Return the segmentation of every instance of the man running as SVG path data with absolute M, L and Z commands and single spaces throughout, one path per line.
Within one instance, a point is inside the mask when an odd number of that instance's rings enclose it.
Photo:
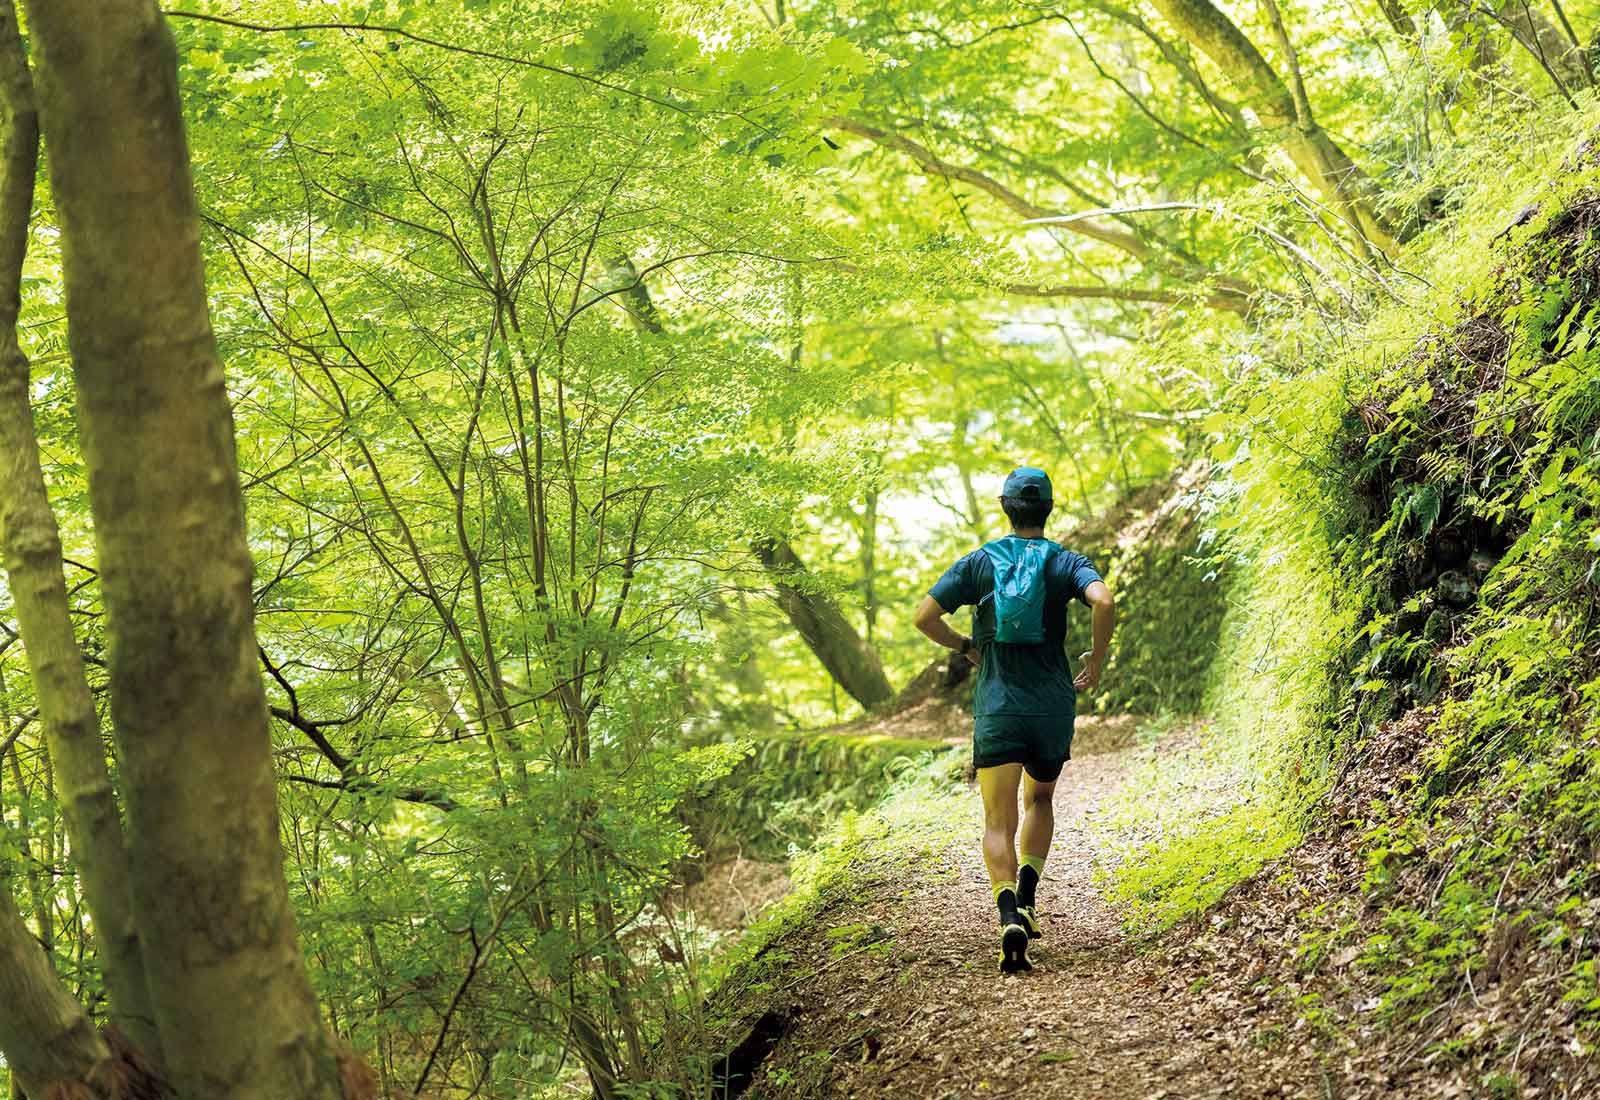
M 1006 478 L 1000 500 L 1014 533 L 961 557 L 935 584 L 914 615 L 915 625 L 934 642 L 965 654 L 979 670 L 974 698 L 974 762 L 985 810 L 984 857 L 999 912 L 1001 928 L 1000 970 L 1009 973 L 1033 969 L 1027 955 L 1029 940 L 1041 936 L 1035 895 L 1054 829 L 1052 799 L 1056 781 L 1071 751 L 1077 690 L 1094 690 L 1099 683 L 1115 619 L 1113 596 L 1089 560 L 1044 538 L 1043 526 L 1053 507 L 1053 489 L 1045 471 L 1021 466 Z M 1079 598 L 1092 608 L 1092 648 L 1075 680 L 1064 651 L 1068 601 Z M 968 604 L 975 607 L 973 637 L 959 635 L 942 617 Z M 1019 782 L 1023 805 L 1020 873 L 1017 852 Z

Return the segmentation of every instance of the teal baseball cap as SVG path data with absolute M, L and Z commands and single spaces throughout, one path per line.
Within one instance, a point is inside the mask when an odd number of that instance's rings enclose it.
M 1019 467 L 1011 472 L 1006 478 L 1002 491 L 1003 496 L 1019 500 L 1032 500 L 1053 501 L 1053 490 L 1049 477 L 1043 470 L 1031 467 Z

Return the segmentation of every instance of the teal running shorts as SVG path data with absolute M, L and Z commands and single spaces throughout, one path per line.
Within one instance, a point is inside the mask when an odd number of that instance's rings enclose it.
M 1014 715 L 988 715 L 975 719 L 973 746 L 974 768 L 983 768 L 1016 763 L 1022 764 L 1027 774 L 1038 783 L 1055 782 L 1068 758 L 1074 731 L 1075 715 L 1069 714 L 1036 716 Z

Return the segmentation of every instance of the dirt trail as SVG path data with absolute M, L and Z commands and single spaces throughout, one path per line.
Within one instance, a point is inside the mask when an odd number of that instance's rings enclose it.
M 972 823 L 965 836 L 904 886 L 907 894 L 857 900 L 827 911 L 821 923 L 835 928 L 857 921 L 887 934 L 888 950 L 830 959 L 826 942 L 796 948 L 796 969 L 811 975 L 788 992 L 792 1009 L 786 1032 L 758 1073 L 746 1096 L 870 1096 L 895 1094 L 925 1100 L 1012 1093 L 1033 1097 L 1182 1098 L 1321 1097 L 1335 1093 L 1307 1054 L 1281 1039 L 1281 1021 L 1218 1006 L 1154 958 L 1137 955 L 1096 890 L 1087 819 L 1121 780 L 1132 750 L 1096 744 L 1092 735 L 1080 741 L 1057 789 L 1057 833 L 1040 893 L 1046 936 L 1034 946 L 1034 972 L 1005 978 L 996 969 L 998 927 L 979 851 L 979 798 L 969 787 L 961 810 Z

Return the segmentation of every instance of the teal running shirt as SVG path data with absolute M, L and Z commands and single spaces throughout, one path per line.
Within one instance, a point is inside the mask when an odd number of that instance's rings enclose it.
M 1046 566 L 1046 598 L 1043 612 L 1045 640 L 1037 645 L 993 643 L 995 628 L 992 594 L 994 583 L 993 565 L 988 555 L 980 548 L 961 558 L 942 575 L 928 593 L 947 614 L 967 605 L 976 607 L 972 638 L 982 649 L 974 700 L 974 717 L 997 715 L 1036 716 L 1065 716 L 1075 714 L 1076 695 L 1071 668 L 1064 647 L 1069 601 L 1085 601 L 1085 591 L 1091 583 L 1103 579 L 1086 556 L 1065 550 L 1055 555 Z

